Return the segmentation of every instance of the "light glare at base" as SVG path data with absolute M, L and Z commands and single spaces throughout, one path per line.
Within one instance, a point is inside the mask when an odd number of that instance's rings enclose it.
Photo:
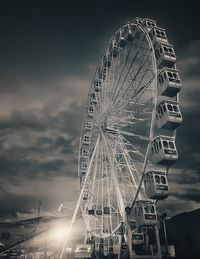
M 55 229 L 51 232 L 50 237 L 52 240 L 53 238 L 55 242 L 60 242 L 64 240 L 67 236 L 68 234 L 68 229 L 67 231 L 66 227 L 60 227 Z

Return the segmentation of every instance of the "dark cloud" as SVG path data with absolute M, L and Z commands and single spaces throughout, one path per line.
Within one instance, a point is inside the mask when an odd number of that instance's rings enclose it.
M 38 205 L 38 196 L 37 198 L 34 194 L 32 195 L 22 195 L 14 193 L 8 192 L 4 190 L 5 191 L 1 192 L 0 200 L 1 208 L 0 216 L 1 218 L 5 217 L 8 219 L 9 217 L 13 218 L 17 217 L 18 212 L 19 213 L 26 214 L 32 214 L 35 207 L 35 212 L 36 214 L 36 209 Z
M 52 144 L 53 140 L 51 138 L 43 136 L 42 136 L 38 138 L 37 141 L 37 145 L 50 144 Z
M 177 192 L 171 193 L 171 195 L 180 199 L 184 201 L 189 201 L 193 200 L 191 201 L 198 202 L 199 204 L 200 200 L 200 193 L 198 188 L 188 188 L 183 192 L 179 193 Z
M 64 147 L 70 145 L 71 141 L 70 143 L 70 140 L 66 139 L 65 138 L 61 136 L 62 137 L 58 137 L 55 142 L 55 146 L 59 147 L 63 147 L 64 145 Z
M 200 115 L 200 111 L 196 109 L 186 109 L 188 110 L 183 110 L 183 115 L 184 121 L 177 133 L 177 146 L 180 147 L 179 150 L 180 161 L 177 164 L 178 167 L 187 168 L 189 171 L 194 170 L 199 171 L 200 167 L 200 162 L 198 158 L 200 153 L 199 139 Z
M 8 178 L 12 178 L 17 176 L 24 175 L 23 176 L 31 179 L 42 175 L 45 177 L 57 176 L 65 174 L 66 176 L 66 172 L 60 171 L 59 169 L 63 168 L 64 165 L 65 167 L 65 163 L 63 160 L 59 159 L 53 159 L 45 162 L 41 162 L 37 160 L 33 160 L 24 158 L 24 159 L 1 156 L 0 159 L 0 168 L 1 174 L 2 176 L 6 176 Z
M 41 131 L 45 129 L 43 124 L 41 120 L 36 115 L 31 112 L 27 112 L 15 111 L 7 118 L 1 118 L 0 121 L 0 129 L 4 130 L 7 129 L 7 130 L 12 129 L 29 128 L 33 130 Z
M 46 107 L 40 110 L 16 111 L 15 111 L 10 115 L 6 118 L 0 118 L 0 125 L 1 135 L 4 131 L 8 132 L 10 130 L 18 130 L 29 129 L 33 131 L 39 131 L 43 132 L 46 130 L 55 129 L 71 134 L 72 137 L 76 137 L 80 135 L 80 131 L 82 116 L 82 112 L 83 110 L 80 105 L 76 104 L 77 103 L 72 103 L 68 109 L 56 112 L 56 114 L 48 113 Z M 66 144 L 68 140 L 61 137 L 56 140 L 55 146 Z M 48 138 L 40 137 L 39 141 L 44 143 L 45 142 L 52 141 Z
M 200 182 L 199 171 L 189 168 L 186 167 L 184 163 L 183 166 L 182 164 L 183 169 L 178 169 L 180 170 L 174 169 L 178 171 L 177 172 L 173 172 L 168 175 L 169 182 L 172 183 L 176 183 L 180 185 L 189 186 L 191 184 L 195 184 Z

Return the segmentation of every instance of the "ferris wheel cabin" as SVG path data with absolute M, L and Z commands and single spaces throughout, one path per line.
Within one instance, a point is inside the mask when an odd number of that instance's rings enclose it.
M 82 186 L 85 180 L 85 174 L 81 174 L 83 175 L 80 175 L 80 185 Z M 86 191 L 85 190 L 85 192 L 86 192 Z
M 157 164 L 169 166 L 176 162 L 177 158 L 178 160 L 178 155 L 174 139 L 173 137 L 165 136 L 158 136 L 152 141 L 151 146 L 151 159 L 154 164 Z
M 91 104 L 97 104 L 98 94 L 96 92 L 92 92 L 91 94 L 90 92 L 90 100 Z
M 102 84 L 102 80 L 98 78 L 93 81 L 94 91 L 96 92 L 100 92 L 101 90 Z
M 137 227 L 148 226 L 158 225 L 157 224 L 157 219 L 156 208 L 154 202 L 143 200 L 137 200 L 135 204 L 133 210 L 134 208 L 134 213 Z
M 88 115 L 91 117 L 93 117 L 94 113 L 94 107 L 93 106 L 89 106 L 87 109 Z
M 145 174 L 144 183 L 147 196 L 151 199 L 161 200 L 167 198 L 169 194 L 169 191 L 167 177 L 165 172 L 157 171 L 150 171 Z
M 101 209 L 96 208 L 96 206 L 91 207 L 93 208 L 88 209 L 88 215 L 99 216 L 109 216 L 110 214 L 110 207 L 103 207 L 103 210 Z
M 87 201 L 89 197 L 89 196 L 88 192 L 84 191 L 83 193 L 83 197 L 82 198 L 83 202 L 87 202 Z M 83 182 L 84 182 L 84 181 L 83 180 Z
M 110 67 L 112 62 L 112 58 L 111 55 L 107 54 L 106 53 L 103 57 L 103 66 L 106 67 Z
M 144 234 L 141 232 L 142 233 L 138 232 L 133 232 L 132 235 L 132 244 L 135 245 L 140 245 L 144 243 Z
M 89 120 L 89 119 L 85 121 L 85 125 L 86 129 L 91 130 L 93 125 L 93 124 L 92 120 Z
M 142 25 L 144 21 L 144 19 L 137 17 L 132 21 L 135 23 L 139 25 Z
M 120 48 L 119 48 L 117 43 L 116 40 L 112 40 L 109 46 L 109 54 L 110 52 L 111 56 L 116 57 L 119 55 Z
M 132 29 L 133 25 L 129 24 L 128 24 L 123 27 L 125 40 L 130 41 L 134 40 L 133 39 L 133 34 L 132 36 L 133 27 Z
M 182 122 L 182 116 L 179 107 L 178 103 L 173 101 L 163 100 L 165 101 L 160 102 L 157 107 L 156 110 L 156 123 L 158 128 L 162 128 L 171 130 L 175 130 L 178 126 L 179 127 Z
M 179 74 L 177 70 L 164 67 L 159 73 L 158 76 L 158 94 L 160 95 L 164 95 L 170 97 L 174 97 L 180 90 L 182 86 L 181 80 L 180 79 Z
M 107 68 L 105 67 L 99 67 L 98 70 L 98 75 L 99 79 L 105 80 L 107 75 Z
M 168 43 L 168 40 L 166 34 L 165 29 L 158 27 L 153 27 L 150 32 L 149 34 L 152 41 L 153 46 L 154 45 L 160 43 Z
M 88 166 L 88 163 L 86 161 L 82 161 L 81 164 L 81 173 L 85 174 L 87 170 Z
M 83 144 L 89 145 L 90 143 L 91 135 L 89 134 L 85 134 L 83 137 Z
M 149 32 L 151 31 L 153 27 L 156 27 L 156 21 L 146 18 L 144 19 L 142 24 L 145 29 Z
M 122 48 L 126 46 L 127 42 L 127 40 L 125 36 L 126 36 L 126 28 L 124 27 L 120 29 L 117 33 L 115 37 L 115 39 L 119 47 L 123 47 Z
M 169 44 L 160 43 L 156 46 L 155 50 L 155 54 L 158 68 L 165 67 L 173 67 L 176 61 L 176 57 L 173 46 Z
M 89 150 L 88 149 L 84 144 L 81 149 L 81 150 L 80 154 L 81 152 L 81 157 L 84 158 L 88 158 L 89 156 Z

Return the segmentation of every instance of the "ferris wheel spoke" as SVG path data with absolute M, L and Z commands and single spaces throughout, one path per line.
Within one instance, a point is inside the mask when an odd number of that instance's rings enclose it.
M 139 45 L 133 58 L 132 59 L 131 63 L 126 74 L 123 79 L 122 82 L 118 88 L 116 86 L 116 90 L 113 94 L 113 101 L 117 98 L 128 76 L 128 73 L 131 69 L 134 64 L 134 62 L 135 62 L 137 58 L 141 47 L 144 42 L 146 37 L 143 34 L 143 36 L 142 40 L 141 40 Z
M 135 172 L 136 170 L 133 165 L 130 164 L 126 158 L 125 153 L 126 148 L 123 144 L 122 146 L 122 141 L 120 141 L 112 140 L 109 145 L 111 146 L 114 154 L 115 159 L 114 157 L 118 174 L 117 175 L 120 188 L 123 195 L 124 202 L 125 206 L 130 206 L 132 198 L 133 193 L 136 191 L 137 186 L 133 175 L 138 172 Z
M 118 130 L 118 133 L 124 135 L 134 137 L 142 140 L 149 141 L 150 140 L 149 137 L 144 136 L 139 134 L 134 134 L 134 133 L 121 130 Z
M 119 186 L 118 179 L 117 181 L 116 173 L 114 169 L 115 166 L 113 160 L 111 156 L 112 152 L 110 147 L 108 143 L 109 143 L 107 139 L 103 133 L 101 133 L 102 138 L 105 145 L 105 147 L 107 155 L 111 168 L 110 167 L 111 175 L 112 179 L 114 184 L 115 190 L 117 194 L 117 201 L 119 205 L 119 208 L 122 219 L 125 219 L 126 217 L 124 204 L 121 192 Z
M 125 146 L 121 144 L 121 149 L 124 150 L 124 156 L 126 163 L 128 166 L 128 168 L 130 172 L 130 174 L 132 178 L 135 183 L 135 185 L 137 185 L 138 187 L 139 181 L 139 173 L 134 165 L 134 162 L 132 160 L 128 151 L 125 147 Z M 139 193 L 139 199 L 146 199 L 146 193 L 145 195 L 144 185 L 141 189 L 141 193 Z
M 113 82 L 112 84 L 111 93 L 115 93 L 114 92 L 115 89 L 116 91 L 119 84 L 120 78 L 121 78 L 123 73 L 131 51 L 135 40 L 138 32 L 139 30 L 138 26 L 137 25 L 135 31 L 134 29 L 134 34 L 133 39 L 130 45 L 130 47 L 128 51 L 128 53 L 129 54 L 125 55 L 125 62 L 122 62 L 121 66 L 122 65 L 123 65 L 122 69 L 118 68 L 117 73 L 117 77 L 115 77 Z M 117 62 L 117 63 L 119 67 L 119 62 Z M 115 64 L 114 62 L 113 64 Z
M 131 89 L 129 88 L 133 86 L 133 88 L 134 90 L 135 88 L 133 84 L 133 82 L 137 82 L 135 81 L 139 79 L 140 74 L 142 74 L 145 72 L 143 71 L 142 70 L 142 69 L 145 63 L 148 59 L 150 57 L 147 57 L 145 61 L 142 63 L 141 61 L 141 64 L 137 72 L 135 74 L 134 72 L 134 76 L 133 78 L 130 72 L 131 72 L 131 67 L 133 71 L 134 70 L 134 66 L 131 64 L 129 68 L 127 68 L 127 72 L 126 77 L 128 77 L 128 75 L 131 79 L 129 84 L 128 82 L 130 81 L 126 79 L 128 78 L 125 78 L 127 82 L 126 86 L 125 83 L 125 79 L 122 84 L 121 86 L 120 84 L 120 91 L 117 92 L 119 93 L 115 96 L 115 100 L 114 107 L 116 106 L 116 102 L 120 100 L 123 100 L 123 97 L 125 97 L 127 92 Z M 139 58 L 138 59 L 139 61 Z M 146 70 L 145 71 L 146 73 Z
M 123 55 L 122 55 L 120 51 L 120 53 L 117 64 L 118 66 L 117 70 L 117 74 L 115 76 L 115 80 L 113 84 L 112 94 L 111 96 L 112 100 L 114 95 L 116 94 L 114 93 L 120 90 L 120 85 L 121 85 L 120 83 L 123 77 L 122 76 L 126 67 L 127 62 L 133 46 L 133 41 L 130 46 L 124 62 L 120 62 L 121 57 L 123 57 Z M 122 68 L 120 67 L 121 65 L 122 67 Z
M 138 75 L 141 71 L 144 65 L 147 61 L 151 55 L 151 51 L 149 55 L 148 55 L 140 66 L 138 70 L 134 76 L 133 78 L 131 75 L 131 83 L 129 83 L 127 87 L 123 93 L 119 97 L 116 101 L 114 105 L 114 109 L 118 110 L 117 109 L 117 107 L 120 106 L 120 102 L 122 105 L 122 107 L 126 106 L 129 101 L 130 103 L 130 100 L 128 100 L 126 101 L 124 97 L 133 85 L 133 84 L 137 78 Z M 150 70 L 146 70 L 145 68 L 145 71 L 137 86 L 138 87 L 134 87 L 135 91 L 134 97 L 135 95 L 136 97 L 138 93 L 144 89 L 145 89 L 145 87 L 149 85 L 149 82 L 148 82 L 143 86 L 140 88 L 139 88 L 143 80 L 146 75 L 146 73 Z M 131 96 L 130 98 L 132 98 Z
M 116 117 L 118 112 L 119 114 L 121 110 L 125 109 L 125 108 L 129 103 L 129 105 L 131 104 L 132 106 L 137 105 L 137 106 L 141 104 L 139 103 L 138 102 L 142 96 L 143 94 L 147 92 L 147 88 L 150 86 L 154 79 L 152 77 L 152 80 L 151 80 L 144 85 L 138 89 L 136 91 L 133 96 L 129 98 L 125 104 L 121 104 L 121 107 L 119 104 L 119 108 L 115 110 L 115 113 Z M 145 106 L 145 110 L 141 110 L 140 108 L 140 115 L 141 113 L 144 114 L 152 114 L 152 108 L 148 113 L 146 108 Z M 138 117 L 137 120 L 139 120 L 142 118 Z M 150 90 L 148 91 L 152 92 L 155 90 Z M 150 101 L 152 99 L 151 97 Z M 148 103 L 148 102 L 149 101 L 145 102 Z M 137 96 L 137 100 L 136 98 Z M 139 114 L 137 115 L 139 116 Z

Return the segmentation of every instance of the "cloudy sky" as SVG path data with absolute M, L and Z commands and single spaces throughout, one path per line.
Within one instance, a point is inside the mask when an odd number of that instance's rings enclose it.
M 137 1 L 97 0 L 89 1 L 38 1 L 2 0 L 0 4 L 0 138 L 0 176 L 1 180 L 0 191 L 0 219 L 32 217 L 36 215 L 38 201 L 42 200 L 42 214 L 49 214 L 54 213 L 62 201 L 75 201 L 78 196 L 77 162 L 79 137 L 83 110 L 92 77 L 109 40 L 114 32 L 124 23 L 136 17 L 148 17 L 159 21 L 160 26 L 166 28 L 168 37 L 175 48 L 178 59 L 178 66 L 184 86 L 181 95 L 181 107 L 184 118 L 184 123 L 178 131 L 177 142 L 180 158 L 174 169 L 170 173 L 169 179 L 171 190 L 171 196 L 161 207 L 171 214 L 197 208 L 200 200 L 200 175 L 199 171 L 200 161 L 199 120 L 200 114 L 199 103 L 200 81 L 200 46 L 199 13 L 198 6 L 190 0 L 190 5 L 182 3 L 185 1 L 163 1 L 159 0 Z

